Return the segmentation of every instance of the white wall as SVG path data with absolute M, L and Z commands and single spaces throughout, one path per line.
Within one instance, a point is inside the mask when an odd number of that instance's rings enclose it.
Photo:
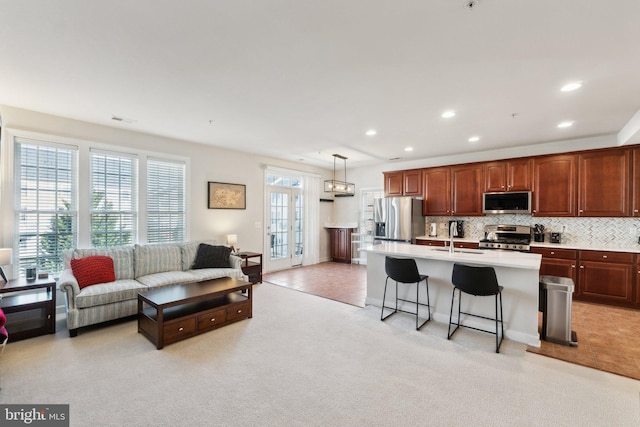
M 7 142 L 7 129 L 19 130 L 72 139 L 86 145 L 90 143 L 107 144 L 115 149 L 122 147 L 156 153 L 186 157 L 190 163 L 188 210 L 190 221 L 188 225 L 189 239 L 214 239 L 224 244 L 226 234 L 238 234 L 238 246 L 247 251 L 263 252 L 264 234 L 264 165 L 270 165 L 307 172 L 320 174 L 323 180 L 331 177 L 331 171 L 300 163 L 289 162 L 211 146 L 173 139 L 59 117 L 7 106 L 0 106 L 0 115 L 2 119 L 2 144 Z M 207 208 L 207 181 L 229 182 L 246 185 L 246 210 L 219 210 Z M 0 240 L 4 247 L 11 247 L 13 242 L 12 230 L 0 226 Z M 328 258 L 328 245 L 324 229 L 320 228 L 320 260 Z M 0 212 L 13 212 L 12 201 L 5 199 L 0 193 Z M 333 215 L 333 209 L 321 204 L 320 225 L 324 224 L 326 217 Z M 0 179 L 12 180 L 11 174 L 1 173 Z M 0 165 L 5 164 L 4 159 L 0 159 Z M 130 128 L 135 129 L 135 123 Z

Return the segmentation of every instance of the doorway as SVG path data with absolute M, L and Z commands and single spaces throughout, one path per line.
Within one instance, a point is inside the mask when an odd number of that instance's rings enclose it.
M 304 246 L 303 235 L 304 228 L 302 182 L 302 177 L 294 177 L 268 172 L 266 181 L 267 185 L 266 234 L 264 254 L 268 254 L 265 258 L 265 272 L 282 270 L 301 265 Z

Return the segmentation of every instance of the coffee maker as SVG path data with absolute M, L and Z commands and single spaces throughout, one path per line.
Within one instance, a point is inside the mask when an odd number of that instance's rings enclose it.
M 464 237 L 464 227 L 463 225 L 464 221 L 460 220 L 451 220 L 448 227 L 449 233 L 449 237 L 453 237 L 462 238 Z M 453 236 L 451 236 L 452 224 L 455 223 L 455 228 L 452 230 L 454 231 Z

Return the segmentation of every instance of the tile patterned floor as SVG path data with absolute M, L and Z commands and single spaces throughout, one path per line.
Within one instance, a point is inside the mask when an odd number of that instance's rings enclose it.
M 540 348 L 526 347 L 529 352 L 551 357 L 640 380 L 640 337 L 637 333 L 640 329 L 640 311 L 583 302 L 574 301 L 572 305 L 572 328 L 578 335 L 578 347 L 569 347 L 543 341 Z M 364 308 L 366 293 L 366 266 L 327 262 L 309 266 L 265 274 L 262 279 L 267 282 Z
M 572 305 L 572 330 L 577 333 L 578 347 L 570 347 L 543 341 L 540 348 L 527 347 L 527 351 L 559 359 L 640 380 L 640 337 L 637 333 L 640 328 L 640 311 L 631 309 L 607 306 L 598 304 L 574 301 Z
M 366 265 L 346 264 L 330 262 L 319 263 L 319 264 L 264 274 L 263 280 L 271 283 L 345 303 L 361 307 L 365 307 L 366 289 Z

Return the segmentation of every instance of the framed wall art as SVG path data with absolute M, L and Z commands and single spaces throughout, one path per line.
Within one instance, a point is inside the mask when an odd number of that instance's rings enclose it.
M 242 184 L 235 184 L 215 182 L 208 182 L 208 209 L 246 209 L 246 186 Z

